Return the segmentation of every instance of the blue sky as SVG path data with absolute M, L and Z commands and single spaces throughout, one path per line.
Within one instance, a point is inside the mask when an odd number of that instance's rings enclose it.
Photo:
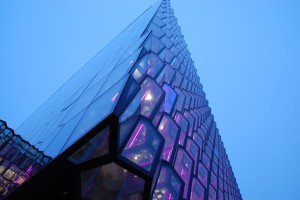
M 247 0 L 241 1 L 225 0 L 170 0 L 181 27 L 214 115 L 241 191 L 245 200 L 298 200 L 300 195 L 300 122 L 300 48 L 300 0 Z M 44 1 L 33 0 L 23 1 L 15 1 L 1 0 L 0 5 L 0 61 L 1 79 L 0 118 L 6 120 L 9 126 L 15 129 L 73 74 L 130 23 L 152 4 L 156 0 L 141 0 L 82 1 L 60 0 Z

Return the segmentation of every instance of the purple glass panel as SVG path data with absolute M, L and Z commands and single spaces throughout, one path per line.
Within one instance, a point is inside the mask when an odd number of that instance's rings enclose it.
M 210 170 L 210 160 L 208 156 L 207 157 L 206 153 L 203 153 L 202 156 L 202 162 L 207 169 Z
M 198 174 L 198 178 L 205 187 L 207 187 L 208 172 L 206 168 L 203 166 L 201 162 L 199 162 Z
M 146 117 L 151 119 L 155 113 L 156 109 L 159 107 L 159 103 L 161 100 L 163 96 L 163 91 L 160 87 L 155 81 L 148 77 L 148 78 L 145 79 L 141 85 L 141 90 L 142 94 L 141 101 L 141 114 Z
M 172 167 L 165 164 L 163 164 L 158 178 L 157 181 L 156 186 L 154 190 L 152 199 L 155 200 L 155 199 L 164 200 L 178 200 L 182 199 L 181 194 L 182 196 L 182 192 L 183 184 L 178 176 Z
M 164 110 L 165 112 L 170 114 L 171 112 L 172 114 L 173 108 L 175 105 L 175 103 L 177 96 L 176 92 L 175 92 L 171 86 L 165 83 L 163 86 L 163 90 L 165 91 L 165 97 L 164 106 Z
M 167 65 L 166 63 L 165 81 L 166 83 L 171 84 L 172 84 L 173 79 L 175 74 L 175 72 L 168 63 Z
M 223 191 L 223 182 L 221 178 L 219 176 L 218 182 L 218 186 L 221 191 Z
M 204 200 L 204 196 L 205 190 L 203 187 L 196 178 L 193 178 L 192 182 L 191 193 L 190 200 Z
M 176 104 L 176 110 L 180 111 L 181 113 L 183 110 L 184 103 L 185 101 L 185 97 L 179 88 L 176 87 L 175 90 L 178 95 L 178 98 Z
M 178 124 L 181 129 L 178 143 L 179 144 L 183 146 L 185 143 L 185 141 L 189 125 L 188 122 L 185 118 L 181 113 L 177 112 L 175 116 L 175 120 L 177 124 Z
M 158 130 L 161 134 L 164 137 L 165 141 L 162 154 L 161 153 L 161 158 L 167 161 L 172 161 L 177 147 L 177 143 L 179 135 L 179 129 L 176 124 L 174 120 L 172 118 L 165 114 L 162 118 L 158 127 Z
M 193 161 L 183 149 L 179 148 L 177 154 L 175 163 L 174 167 L 177 172 L 184 182 L 185 182 L 184 193 L 183 197 L 186 198 L 187 198 L 188 194 L 188 190 L 189 188 L 191 175 L 193 168 Z
M 223 194 L 219 189 L 218 191 L 218 200 L 224 200 L 224 198 Z
M 199 149 L 195 143 L 194 142 L 194 141 L 188 138 L 187 140 L 186 149 L 190 156 L 193 158 L 195 164 L 196 162 L 197 164 L 198 159 L 198 155 Z M 194 174 L 196 174 L 197 173 L 196 166 L 194 168 Z
M 212 166 L 212 170 L 217 176 L 218 174 L 218 170 L 217 166 L 213 161 Z
M 211 173 L 210 183 L 216 190 L 217 188 L 217 179 L 216 175 L 212 172 Z
M 189 122 L 190 126 L 189 127 L 188 136 L 190 136 L 191 138 L 192 134 L 193 128 L 195 124 L 194 123 L 194 119 L 190 113 L 186 110 L 185 109 L 184 115 Z
M 216 193 L 215 189 L 210 185 L 209 188 L 209 200 L 217 200 Z
M 154 161 L 155 161 L 159 158 L 160 154 L 160 152 L 158 152 L 159 147 L 163 144 L 163 140 L 160 135 L 160 134 L 150 123 L 143 119 L 141 119 L 135 128 L 130 137 L 126 145 L 121 154 L 121 155 L 142 168 L 143 168 L 149 172 L 153 169 Z

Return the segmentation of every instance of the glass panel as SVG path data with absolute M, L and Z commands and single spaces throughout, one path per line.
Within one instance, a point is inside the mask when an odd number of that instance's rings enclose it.
M 158 130 L 164 138 L 165 140 L 163 151 L 161 157 L 163 159 L 167 161 L 172 161 L 177 147 L 177 143 L 179 134 L 179 129 L 176 124 L 174 120 L 170 117 L 168 115 L 164 114 L 162 118 L 158 127 Z
M 123 112 L 121 115 L 119 120 L 120 122 L 121 123 L 130 117 L 134 115 L 140 105 L 141 97 L 141 91 L 139 91 L 127 107 Z
M 181 113 L 177 112 L 175 116 L 175 120 L 177 124 L 178 124 L 181 129 L 179 140 L 179 142 L 178 143 L 183 146 L 185 144 L 185 140 L 187 135 L 189 125 L 187 120 L 185 118 Z
M 81 198 L 89 200 L 115 199 L 134 200 L 143 200 L 143 193 L 145 182 L 144 180 L 123 168 L 119 166 L 114 163 L 109 163 L 111 164 L 104 165 L 100 167 L 85 171 L 81 173 Z
M 210 184 L 209 189 L 209 200 L 217 200 L 215 188 L 214 190 L 213 188 Z
M 182 198 L 182 194 L 183 184 L 178 176 L 172 167 L 165 164 L 163 164 L 158 177 L 155 189 L 154 190 L 152 199 L 155 200 L 181 200 Z
M 165 83 L 163 86 L 163 90 L 165 91 L 165 97 L 164 106 L 164 110 L 165 112 L 170 114 L 171 112 L 172 114 L 173 108 L 175 106 L 175 102 L 177 97 L 177 93 L 175 92 L 171 86 Z
M 204 200 L 204 195 L 205 191 L 203 187 L 196 178 L 193 178 L 191 190 L 191 195 L 190 200 Z
M 177 172 L 184 182 L 185 182 L 183 198 L 187 198 L 188 194 L 189 187 L 190 183 L 190 179 L 192 171 L 193 165 L 193 161 L 183 149 L 179 148 L 177 154 L 175 163 L 174 167 Z
M 133 77 L 134 77 L 137 82 L 141 82 L 145 76 L 146 72 L 147 74 L 148 66 L 148 54 L 147 54 L 138 61 L 136 63 L 132 70 L 132 73 L 131 73 Z
M 189 135 L 191 138 L 192 134 L 194 125 L 194 119 L 190 113 L 186 110 L 185 109 L 184 115 L 189 122 L 190 127 L 189 125 L 188 137 Z
M 198 174 L 198 178 L 205 187 L 207 187 L 208 176 L 208 172 L 206 168 L 205 168 L 201 162 L 199 162 Z
M 211 171 L 210 181 L 210 185 L 212 185 L 216 190 L 217 188 L 217 179 L 216 175 L 212 172 Z
M 148 63 L 147 61 L 148 67 L 147 74 L 152 77 L 155 78 L 164 66 L 164 64 L 160 59 L 158 56 L 153 53 L 150 53 L 148 57 Z
M 193 159 L 195 163 L 198 161 L 198 155 L 199 149 L 195 143 L 194 142 L 194 141 L 189 138 L 188 137 L 187 142 L 186 149 L 189 154 Z M 196 165 L 194 168 L 194 173 L 195 175 L 197 171 L 196 169 Z
M 128 76 L 126 77 L 125 77 L 100 97 L 93 102 L 88 108 L 81 120 L 74 131 L 72 133 L 64 147 L 65 150 L 68 147 L 76 141 L 86 133 L 93 128 L 112 112 L 114 107 L 118 101 L 120 94 L 122 91 L 127 80 Z
M 141 85 L 141 90 L 142 94 L 141 101 L 141 114 L 148 118 L 152 119 L 154 114 L 155 114 L 156 109 L 159 107 L 159 103 L 161 100 L 163 96 L 163 92 L 159 85 L 153 80 L 150 78 L 146 78 Z
M 73 154 L 68 158 L 71 161 L 77 164 L 84 162 L 88 160 L 96 158 L 105 155 L 109 153 L 109 139 L 110 131 L 109 127 L 106 127 L 106 128 L 96 135 Z
M 141 119 L 134 130 L 121 154 L 121 155 L 129 160 L 134 163 L 148 171 L 152 171 L 154 163 L 159 157 L 161 152 L 158 151 L 159 147 L 163 145 L 163 140 L 160 135 L 155 128 L 150 123 L 145 120 Z

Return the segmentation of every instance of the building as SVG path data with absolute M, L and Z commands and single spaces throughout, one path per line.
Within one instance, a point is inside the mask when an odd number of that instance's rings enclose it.
M 53 160 L 37 173 L 10 194 L 6 199 L 82 199 L 86 200 L 107 199 L 125 199 L 129 200 L 148 199 L 242 199 L 239 189 L 213 116 L 186 44 L 168 0 L 158 2 L 146 11 L 76 73 L 27 120 L 15 131 Z

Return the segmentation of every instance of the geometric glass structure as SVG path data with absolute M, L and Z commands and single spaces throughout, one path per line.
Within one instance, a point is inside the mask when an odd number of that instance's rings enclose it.
M 160 0 L 131 24 L 75 74 L 28 119 L 15 131 L 26 140 L 53 159 L 44 168 L 7 196 L 7 199 L 122 199 L 208 199 L 214 200 L 229 199 L 242 199 L 239 189 L 213 116 L 195 68 L 169 0 Z

